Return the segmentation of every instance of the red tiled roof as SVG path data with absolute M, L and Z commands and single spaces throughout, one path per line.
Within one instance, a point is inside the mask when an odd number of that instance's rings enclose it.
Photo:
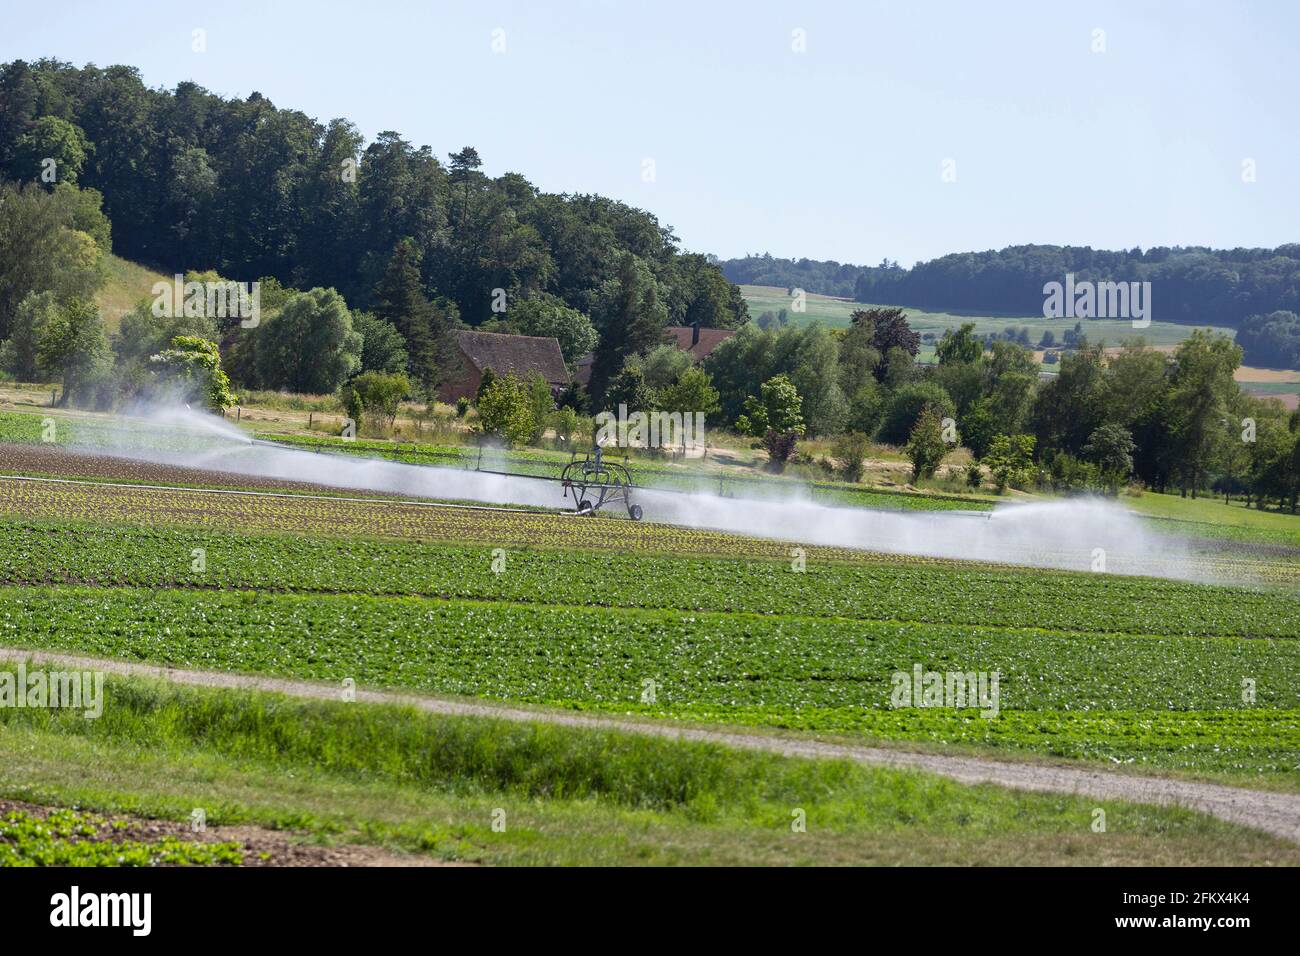
M 709 328 L 700 328 L 698 341 L 692 346 L 694 328 L 689 326 L 670 326 L 665 329 L 679 349 L 689 352 L 697 362 L 711 353 L 722 342 L 734 334 L 734 330 Z
M 558 341 L 555 337 L 539 337 L 470 331 L 458 331 L 456 335 L 460 350 L 480 372 L 489 367 L 497 374 L 502 376 L 512 373 L 519 378 L 527 378 L 537 371 L 551 385 L 568 384 L 569 376 Z

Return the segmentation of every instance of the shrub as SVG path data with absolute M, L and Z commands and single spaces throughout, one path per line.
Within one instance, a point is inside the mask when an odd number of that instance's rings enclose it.
M 499 437 L 511 446 L 526 444 L 532 436 L 536 427 L 528 387 L 510 374 L 504 377 L 495 377 L 480 393 L 478 404 L 479 419 L 478 428 L 483 434 Z
M 203 402 L 209 410 L 219 413 L 237 403 L 238 399 L 230 390 L 230 380 L 222 369 L 218 346 L 213 342 L 193 336 L 176 336 L 172 340 L 169 348 L 150 357 L 150 362 L 162 385 L 178 390 L 178 395 L 182 400 Z
M 933 382 L 916 382 L 902 385 L 894 393 L 887 403 L 878 438 L 882 441 L 894 445 L 902 445 L 908 441 L 924 407 L 931 404 L 938 418 L 955 417 L 955 406 L 950 396 L 941 386 Z
M 769 428 L 761 441 L 769 456 L 769 470 L 779 473 L 784 470 L 786 463 L 793 453 L 799 436 L 794 431 L 782 432 Z
M 744 403 L 745 413 L 738 418 L 736 425 L 738 431 L 763 437 L 766 443 L 768 433 L 774 432 L 781 436 L 790 435 L 798 436 L 804 433 L 805 427 L 802 415 L 802 399 L 793 383 L 784 373 L 771 378 L 760 385 L 760 398 L 748 397 Z
M 358 395 L 365 410 L 379 413 L 387 419 L 390 428 L 400 408 L 401 401 L 410 392 L 410 382 L 404 374 L 395 374 L 372 371 L 356 376 L 351 385 L 351 389 Z
M 906 448 L 906 452 L 913 465 L 913 481 L 923 478 L 932 478 L 947 452 L 948 448 L 943 439 L 941 419 L 933 405 L 925 404 L 916 422 Z
M 573 408 L 567 406 L 558 409 L 550 415 L 550 424 L 555 433 L 556 446 L 567 449 L 574 447 L 581 437 L 581 418 Z
M 841 474 L 844 480 L 853 483 L 859 482 L 863 476 L 865 461 L 871 445 L 869 438 L 864 434 L 857 432 L 850 432 L 838 438 L 832 446 L 832 455 L 841 461 Z
M 534 373 L 525 386 L 528 403 L 528 411 L 533 423 L 529 438 L 530 444 L 538 444 L 556 407 L 551 387 L 539 373 Z
M 1052 456 L 1039 483 L 1046 483 L 1055 491 L 1077 491 L 1100 490 L 1105 486 L 1101 469 L 1095 464 L 1075 457 L 1066 452 L 1058 451 Z
M 997 494 L 1003 494 L 1008 486 L 1021 487 L 1029 481 L 1033 470 L 1032 457 L 1035 440 L 1034 436 L 1024 435 L 1009 436 L 1000 434 L 992 440 L 985 462 L 992 474 Z
M 344 389 L 343 402 L 348 418 L 353 421 L 354 435 L 360 435 L 364 414 L 364 404 L 358 391 L 350 386 Z
M 1082 450 L 1083 455 L 1099 467 L 1105 487 L 1112 493 L 1117 493 L 1119 486 L 1127 480 L 1133 469 L 1133 454 L 1136 448 L 1129 430 L 1118 424 L 1109 423 L 1094 430 Z

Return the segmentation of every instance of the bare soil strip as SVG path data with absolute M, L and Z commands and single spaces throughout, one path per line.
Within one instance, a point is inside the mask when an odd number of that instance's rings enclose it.
M 1011 762 L 975 757 L 939 755 L 775 736 L 758 732 L 732 732 L 661 722 L 636 721 L 359 689 L 355 690 L 355 701 L 406 705 L 431 713 L 482 717 L 632 733 L 679 740 L 698 741 L 789 756 L 819 759 L 847 759 L 866 764 L 927 771 L 967 784 L 989 783 L 1020 790 L 1061 793 L 1147 804 L 1180 806 L 1300 843 L 1300 794 L 1266 792 L 1210 783 L 1112 773 L 1087 768 Z M 73 655 L 0 647 L 0 661 L 20 661 L 164 680 L 183 685 L 272 692 L 300 698 L 338 700 L 342 690 L 337 686 L 224 672 L 177 669 Z

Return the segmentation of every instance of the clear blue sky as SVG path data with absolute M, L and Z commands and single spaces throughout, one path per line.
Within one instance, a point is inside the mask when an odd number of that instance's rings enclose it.
M 545 190 L 599 192 L 648 209 L 675 228 L 686 248 L 730 257 L 754 251 L 873 264 L 886 257 L 906 263 L 947 253 L 1027 242 L 1086 244 L 1101 248 L 1182 244 L 1268 246 L 1300 240 L 1300 3 L 1268 2 L 846 2 L 384 2 L 107 2 L 6 3 L 0 59 L 56 57 L 76 64 L 135 64 L 148 85 L 170 88 L 187 78 L 227 97 L 256 91 L 323 121 L 345 115 L 368 137 L 390 128 L 440 154 L 475 145 L 491 174 L 517 170 Z M 207 32 L 207 52 L 190 49 L 196 27 Z M 1242 182 L 1244 159 L 1254 159 L 1257 181 Z M 806 31 L 806 53 L 791 49 L 795 29 Z M 1095 29 L 1105 30 L 1105 53 L 1092 52 Z M 493 30 L 504 30 L 506 51 L 493 53 Z M 946 159 L 955 160 L 956 182 L 941 179 Z M 655 162 L 655 182 L 642 181 L 646 158 Z

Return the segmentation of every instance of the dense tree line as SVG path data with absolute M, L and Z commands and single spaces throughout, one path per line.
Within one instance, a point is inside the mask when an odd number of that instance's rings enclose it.
M 453 303 L 461 320 L 472 326 L 499 315 L 502 305 L 547 293 L 585 315 L 599 307 L 607 281 L 618 276 L 629 255 L 653 278 L 666 322 L 735 328 L 747 318 L 740 294 L 705 257 L 680 253 L 676 237 L 651 214 L 599 196 L 544 194 L 517 173 L 488 177 L 475 150 L 465 147 L 441 162 L 428 147 L 416 147 L 395 132 L 383 132 L 369 145 L 346 118 L 322 124 L 298 111 L 282 109 L 260 94 L 228 100 L 187 81 L 172 91 L 148 88 L 131 66 L 78 67 L 52 60 L 0 65 L 0 176 L 15 182 L 40 181 L 46 159 L 53 159 L 60 182 L 98 190 L 113 228 L 114 252 L 170 271 L 209 270 L 243 282 L 269 276 L 292 288 L 335 288 L 353 308 L 370 309 L 396 247 L 409 240 L 425 298 Z
M 913 360 L 919 345 L 901 310 L 876 308 L 858 311 L 847 330 L 827 330 L 816 325 L 765 330 L 749 325 L 723 344 L 703 363 L 719 393 L 719 419 L 773 442 L 767 424 L 787 415 L 786 433 L 859 435 L 859 441 L 839 441 L 836 448 L 863 448 L 866 437 L 905 448 L 920 478 L 934 474 L 947 453 L 962 445 L 985 467 L 969 471 L 972 485 L 991 477 L 1000 491 L 1009 486 L 1111 492 L 1134 480 L 1156 489 L 1194 495 L 1215 491 L 1295 509 L 1300 491 L 1300 412 L 1288 414 L 1279 401 L 1244 395 L 1232 377 L 1243 355 L 1229 337 L 1198 329 L 1170 355 L 1136 340 L 1115 351 L 1082 337 L 1062 356 L 1056 376 L 1042 376 L 1030 350 L 1012 339 L 982 340 L 971 323 L 946 333 L 937 346 L 938 364 L 920 367 Z M 845 475 L 860 473 L 860 460 L 842 462 Z
M 864 302 L 890 302 L 925 308 L 952 308 L 1026 314 L 1041 314 L 1044 299 L 1043 286 L 1072 272 L 1078 281 L 1151 282 L 1152 319 L 1171 322 L 1238 327 L 1248 315 L 1300 307 L 1300 243 L 1271 248 L 1216 250 L 1202 247 L 1154 248 L 1146 250 L 1108 251 L 1085 247 L 1028 245 L 978 253 L 952 254 L 908 268 L 863 269 L 855 283 L 854 299 Z
M 758 438 L 776 468 L 789 459 L 804 436 L 839 436 L 836 455 L 862 455 L 868 438 L 904 448 L 918 478 L 930 477 L 960 444 L 983 466 L 967 469 L 972 483 L 1113 491 L 1131 480 L 1195 495 L 1212 489 L 1294 509 L 1300 489 L 1300 414 L 1287 414 L 1278 401 L 1246 397 L 1232 379 L 1243 353 L 1229 338 L 1198 329 L 1171 354 L 1133 343 L 1109 353 L 1078 329 L 1054 376 L 1044 377 L 1019 336 L 985 339 L 968 323 L 937 341 L 935 365 L 916 364 L 921 341 L 901 308 L 859 309 L 849 327 L 744 325 L 697 366 L 687 353 L 662 340 L 667 311 L 646 261 L 628 252 L 591 302 L 593 320 L 546 294 L 502 321 L 551 330 L 575 352 L 599 336 L 594 370 L 606 379 L 594 397 L 573 386 L 557 419 L 546 382 L 505 382 L 480 396 L 480 421 L 513 442 L 533 442 L 558 421 L 571 437 L 580 414 L 611 407 L 705 413 L 710 423 Z M 399 241 L 375 286 L 371 311 L 352 309 L 334 288 L 288 289 L 272 278 L 264 281 L 261 323 L 246 329 L 238 315 L 214 316 L 204 308 L 158 312 L 147 304 L 125 316 L 110 337 L 94 304 L 111 233 L 95 191 L 61 183 L 53 187 L 2 183 L 0 192 L 0 301 L 16 302 L 0 347 L 0 369 L 17 378 L 60 383 L 61 401 L 107 408 L 136 398 L 177 397 L 221 407 L 235 400 L 225 368 L 237 382 L 304 392 L 337 392 L 353 417 L 393 421 L 401 396 L 425 397 L 446 368 L 446 336 L 460 322 L 454 302 L 425 295 L 415 244 Z M 861 473 L 861 458 L 840 463 L 846 477 Z M 216 283 L 218 274 L 187 273 L 188 281 Z

